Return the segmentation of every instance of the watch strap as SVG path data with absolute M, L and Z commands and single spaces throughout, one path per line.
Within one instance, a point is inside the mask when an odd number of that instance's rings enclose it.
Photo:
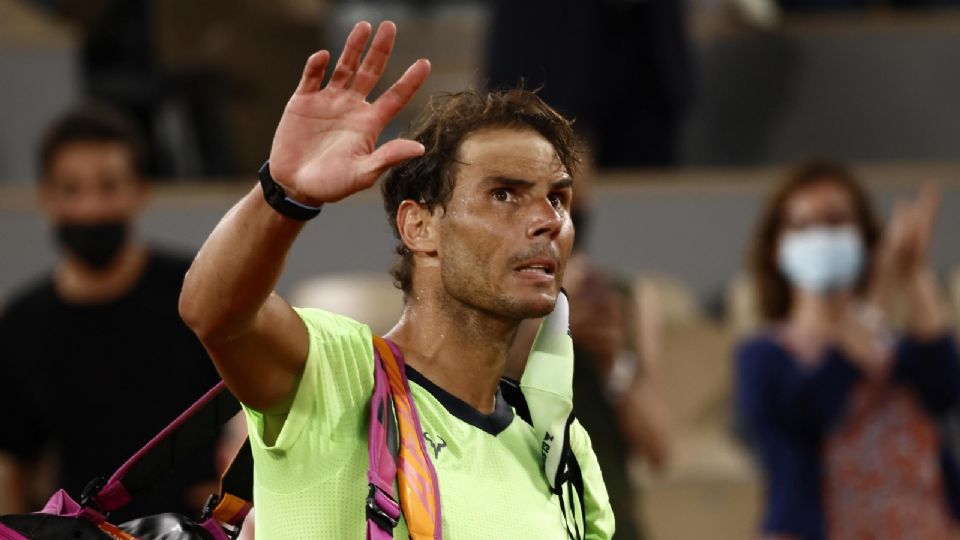
M 263 193 L 266 201 L 273 209 L 282 215 L 289 218 L 300 221 L 306 221 L 312 219 L 320 213 L 322 206 L 310 206 L 299 202 L 287 196 L 283 189 L 271 176 L 269 166 L 269 159 L 263 165 L 258 172 L 258 175 Z

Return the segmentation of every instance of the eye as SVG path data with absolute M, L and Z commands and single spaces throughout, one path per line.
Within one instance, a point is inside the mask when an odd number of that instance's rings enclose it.
M 789 230 L 801 231 L 809 227 L 810 223 L 804 220 L 792 220 L 794 221 L 789 221 L 785 223 L 785 228 Z
M 510 189 L 504 188 L 499 188 L 492 191 L 491 195 L 493 199 L 499 202 L 510 202 L 513 198 L 513 194 Z
M 121 191 L 121 183 L 118 179 L 110 178 L 102 182 L 99 187 L 100 189 L 100 194 L 106 196 L 111 196 L 116 194 Z
M 565 200 L 564 196 L 559 193 L 552 193 L 547 197 L 550 203 L 554 208 L 559 209 L 563 207 Z
M 56 184 L 56 190 L 59 195 L 64 198 L 77 198 L 80 194 L 80 189 L 78 184 L 70 180 L 62 180 Z
M 855 223 L 855 220 L 853 216 L 847 213 L 837 212 L 829 215 L 824 219 L 825 223 L 831 226 L 841 226 Z

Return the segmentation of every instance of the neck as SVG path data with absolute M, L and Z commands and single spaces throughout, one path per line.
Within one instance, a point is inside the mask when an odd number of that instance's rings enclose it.
M 505 367 L 508 348 L 516 332 L 519 321 L 499 318 L 450 298 L 421 293 L 410 295 L 400 321 L 386 336 L 400 347 L 407 363 L 437 385 L 482 413 L 489 414 L 494 410 L 496 392 Z
M 64 300 L 71 303 L 102 303 L 116 299 L 132 289 L 144 271 L 147 258 L 147 250 L 142 245 L 130 243 L 123 247 L 114 260 L 102 269 L 92 268 L 70 254 L 66 254 L 57 267 L 54 277 L 54 284 L 57 291 Z
M 840 292 L 828 294 L 813 294 L 800 290 L 796 290 L 793 297 L 793 306 L 788 317 L 788 324 L 793 331 L 808 338 L 820 341 L 831 339 L 839 326 L 853 297 L 852 292 Z

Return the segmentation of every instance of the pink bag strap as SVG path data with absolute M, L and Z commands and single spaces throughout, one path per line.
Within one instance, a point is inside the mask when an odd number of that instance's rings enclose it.
M 367 540 L 391 540 L 393 530 L 403 513 L 412 540 L 440 540 L 442 536 L 442 524 L 438 483 L 436 473 L 427 451 L 416 407 L 409 388 L 402 355 L 395 345 L 379 337 L 374 337 L 374 389 L 371 405 L 368 451 L 368 474 L 369 490 L 366 504 L 367 526 Z M 395 478 L 400 490 L 399 503 L 394 491 Z

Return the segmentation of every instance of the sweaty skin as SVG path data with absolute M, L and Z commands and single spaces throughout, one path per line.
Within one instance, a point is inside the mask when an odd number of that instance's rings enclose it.
M 568 214 L 572 191 L 571 182 L 551 145 L 532 129 L 490 128 L 471 134 L 461 145 L 455 188 L 446 209 L 436 209 L 433 215 L 420 211 L 434 240 L 427 242 L 417 238 L 412 242 L 416 271 L 405 312 L 397 326 L 386 335 L 404 349 L 408 363 L 446 390 L 483 412 L 490 412 L 499 379 L 503 373 L 507 351 L 521 319 L 542 316 L 552 311 L 559 290 L 564 266 L 572 247 L 573 229 Z M 399 220 L 408 218 L 402 211 Z
M 545 314 L 552 310 L 574 235 L 569 213 L 573 184 L 549 142 L 530 129 L 498 128 L 475 132 L 462 142 L 452 201 L 432 213 L 414 201 L 403 201 L 396 222 L 403 242 L 414 255 L 413 289 L 400 322 L 388 335 L 404 350 L 410 364 L 447 391 L 481 411 L 490 411 L 510 341 L 521 319 Z M 284 217 L 268 206 L 258 185 L 225 216 L 201 249 L 185 281 L 180 303 L 181 315 L 200 337 L 231 390 L 248 406 L 267 413 L 269 431 L 281 427 L 307 354 L 307 332 L 293 309 L 273 291 L 290 248 L 304 224 Z M 394 140 L 376 148 L 376 140 L 385 125 L 409 100 L 430 71 L 426 60 L 416 61 L 392 87 L 372 103 L 365 99 L 383 72 L 397 31 L 391 22 L 382 23 L 361 63 L 362 50 L 372 30 L 364 21 L 354 29 L 326 87 L 322 84 L 330 53 L 322 51 L 312 56 L 278 126 L 270 156 L 272 176 L 291 198 L 310 205 L 334 202 L 371 186 L 386 168 L 425 152 L 416 141 Z

